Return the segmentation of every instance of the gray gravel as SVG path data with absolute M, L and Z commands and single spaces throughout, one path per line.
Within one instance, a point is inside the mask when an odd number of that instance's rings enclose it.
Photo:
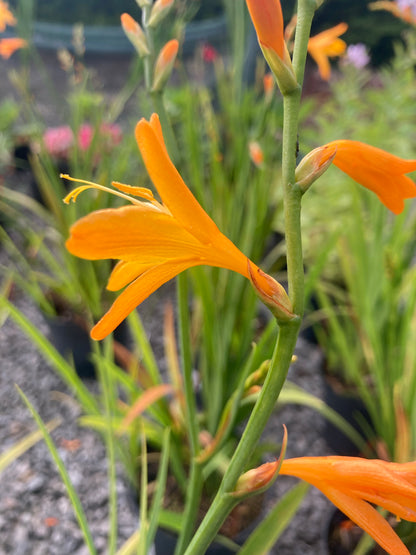
M 52 433 L 53 437 L 83 504 L 98 553 L 105 553 L 108 529 L 108 495 L 105 450 L 100 438 L 91 430 L 79 427 L 77 423 L 80 412 L 63 383 L 44 361 L 35 348 L 9 319 L 0 330 L 1 371 L 0 376 L 0 442 L 2 451 L 36 427 L 17 393 L 14 384 L 19 385 L 46 421 L 59 415 L 63 424 Z M 87 552 L 63 485 L 45 445 L 40 442 L 7 468 L 0 478 L 0 554 L 32 554 L 83 555 Z M 289 435 L 288 456 L 315 455 L 328 454 L 328 448 L 320 435 L 323 423 L 320 416 L 307 408 L 287 406 L 275 414 L 268 426 L 264 437 L 278 442 L 282 435 L 282 422 L 287 425 Z M 272 553 L 315 555 L 324 553 L 321 543 L 322 523 L 331 506 L 317 490 L 311 489 L 304 501 L 300 510 Z M 318 396 L 321 391 L 320 365 L 321 359 L 317 349 L 300 339 L 297 351 L 298 361 L 290 370 L 290 378 Z M 137 507 L 132 501 L 131 492 L 121 469 L 119 469 L 117 487 L 119 499 L 119 543 L 124 542 L 137 527 Z M 22 310 L 47 334 L 48 329 L 37 309 L 23 298 L 18 303 Z M 295 482 L 289 478 L 280 477 L 267 497 L 267 507 Z M 159 325 L 155 317 L 149 332 L 157 341 Z M 97 385 L 91 381 L 92 390 Z

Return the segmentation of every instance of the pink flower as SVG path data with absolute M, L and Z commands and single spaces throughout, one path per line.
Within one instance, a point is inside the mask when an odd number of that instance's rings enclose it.
M 204 61 L 205 62 L 209 63 L 213 63 L 218 57 L 218 53 L 216 49 L 211 45 L 207 43 L 203 45 L 202 52 L 202 57 Z
M 84 151 L 88 150 L 91 144 L 94 134 L 94 130 L 92 126 L 87 123 L 83 123 L 80 127 L 78 134 L 78 145 L 81 150 Z
M 116 124 L 103 123 L 100 127 L 98 133 L 100 141 L 104 145 L 100 145 L 110 150 L 122 141 L 122 132 L 120 126 Z M 88 123 L 81 124 L 78 134 L 78 145 L 81 150 L 85 151 L 89 149 L 95 133 L 94 127 Z
M 67 157 L 70 148 L 72 147 L 74 139 L 73 132 L 69 126 L 48 127 L 43 136 L 43 141 L 46 149 L 51 156 L 56 157 Z

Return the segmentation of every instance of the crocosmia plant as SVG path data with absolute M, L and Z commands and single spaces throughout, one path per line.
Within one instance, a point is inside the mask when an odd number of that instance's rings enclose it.
M 70 260 L 92 261 L 90 268 L 102 260 L 112 261 L 105 285 L 97 281 L 94 298 L 99 299 L 106 286 L 113 302 L 90 314 L 89 331 L 104 393 L 103 404 L 90 402 L 90 394 L 80 387 L 82 406 L 93 406 L 85 422 L 103 433 L 112 456 L 120 453 L 140 491 L 140 528 L 119 553 L 150 553 L 158 524 L 177 531 L 175 555 L 203 555 L 224 531 L 223 524 L 253 497 L 260 496 L 284 475 L 301 481 L 272 508 L 242 546 L 230 545 L 244 555 L 268 553 L 296 510 L 309 485 L 317 488 L 363 532 L 363 539 L 393 555 L 414 554 L 416 527 L 404 528 L 401 521 L 416 523 L 415 424 L 402 399 L 416 381 L 408 378 L 413 360 L 401 354 L 406 345 L 396 344 L 397 359 L 403 358 L 403 374 L 383 394 L 394 403 L 398 434 L 396 451 L 386 449 L 381 437 L 362 446 L 359 456 L 328 455 L 285 458 L 292 436 L 283 428 L 279 446 L 268 447 L 266 463 L 259 447 L 263 431 L 277 405 L 287 399 L 288 376 L 312 287 L 305 280 L 325 273 L 333 260 L 327 235 L 319 239 L 325 251 L 311 268 L 305 266 L 301 215 L 307 219 L 314 201 L 323 223 L 350 217 L 353 206 L 371 206 L 355 239 L 364 243 L 378 213 L 397 231 L 416 209 L 416 168 L 414 107 L 410 107 L 405 126 L 390 126 L 391 136 L 405 128 L 409 134 L 407 149 L 388 148 L 378 133 L 355 132 L 354 122 L 345 133 L 330 119 L 344 116 L 332 111 L 324 138 L 313 126 L 313 115 L 303 103 L 305 67 L 309 62 L 325 92 L 341 76 L 333 65 L 362 77 L 369 70 L 370 54 L 364 44 L 347 45 L 350 28 L 348 14 L 335 7 L 339 23 L 310 36 L 314 14 L 326 0 L 297 0 L 295 16 L 286 25 L 280 0 L 253 0 L 224 2 L 235 26 L 231 80 L 220 49 L 200 39 L 198 70 L 213 73 L 220 84 L 214 101 L 208 88 L 183 88 L 182 95 L 167 88 L 181 62 L 187 2 L 136 0 L 141 18 L 121 14 L 121 26 L 136 52 L 143 76 L 142 97 L 145 112 L 130 122 L 138 178 L 99 170 L 102 162 L 120 152 L 121 130 L 116 124 L 80 125 L 77 138 L 68 127 L 51 128 L 43 135 L 43 145 L 54 158 L 71 158 L 76 151 L 92 159 L 91 174 L 72 175 L 72 169 L 59 176 L 74 188 L 64 197 L 65 209 L 73 217 L 61 245 Z M 176 279 L 176 303 L 167 307 L 160 328 L 166 352 L 163 372 L 159 369 L 136 309 L 150 297 L 156 302 L 162 286 Z M 242 87 L 246 22 L 251 19 L 260 50 L 255 93 Z M 416 318 L 407 308 L 415 305 L 414 273 L 412 269 L 396 304 L 411 331 L 416 333 Z M 371 9 L 385 9 L 413 25 L 416 17 L 414 1 L 373 2 Z M 294 399 L 301 404 L 303 399 L 349 431 L 349 425 L 305 391 Z M 112 333 L 125 321 L 131 327 L 133 347 L 124 347 L 112 341 Z M 164 504 L 171 479 L 180 494 L 179 515 L 172 516 Z M 357 330 L 365 354 L 371 352 L 358 311 L 345 311 Z M 0 31 L 16 22 L 5 3 L 0 1 Z M 398 252 L 390 252 L 385 272 L 395 282 Z M 277 245 L 264 240 L 274 225 L 282 233 Z M 307 148 L 304 131 L 307 124 L 314 129 L 314 144 Z M 378 384 L 370 372 L 365 377 L 370 397 Z M 341 212 L 327 203 L 336 187 L 335 201 L 348 207 Z M 352 286 L 368 278 L 364 271 L 351 277 Z M 103 138 L 101 152 L 93 152 L 96 137 Z M 70 369 L 65 372 L 69 383 L 77 383 Z M 377 118 L 368 117 L 367 126 L 377 125 Z M 217 119 L 216 114 L 224 104 L 228 106 Z M 318 313 L 325 325 L 325 309 Z

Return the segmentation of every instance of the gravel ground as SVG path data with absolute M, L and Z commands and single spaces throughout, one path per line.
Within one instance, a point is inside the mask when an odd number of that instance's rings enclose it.
M 8 319 L 0 329 L 0 453 L 37 427 L 19 397 L 14 384 L 18 384 L 46 421 L 59 415 L 63 422 L 52 435 L 79 495 L 89 522 L 97 551 L 101 554 L 106 553 L 108 522 L 107 468 L 104 447 L 99 437 L 92 431 L 80 427 L 77 423 L 80 412 L 63 383 L 20 330 Z M 60 478 L 44 444 L 39 443 L 10 465 L 0 476 L 0 554 L 25 555 L 85 555 L 87 551 Z M 295 518 L 282 536 L 272 554 L 287 555 L 324 555 L 325 549 L 322 540 L 323 523 L 332 506 L 318 491 L 311 488 Z M 274 414 L 265 432 L 265 438 L 279 442 L 282 436 L 282 423 L 287 425 L 289 436 L 287 456 L 324 455 L 331 453 L 322 436 L 323 422 L 320 416 L 309 409 L 296 406 L 286 406 Z M 317 348 L 300 338 L 297 349 L 298 361 L 292 365 L 289 378 L 311 392 L 322 398 L 321 355 Z M 137 527 L 138 512 L 122 469 L 119 467 L 117 485 L 119 509 L 119 544 L 126 540 Z M 107 56 L 106 64 L 101 58 L 89 60 L 95 66 L 106 94 L 113 95 L 119 90 L 130 61 L 119 56 Z M 161 319 L 157 311 L 159 297 L 155 293 L 144 306 L 144 319 L 158 357 L 162 354 L 160 325 Z M 35 97 L 41 100 L 39 109 L 49 124 L 63 123 L 51 111 L 50 98 L 42 88 L 42 77 L 34 74 Z M 58 97 L 66 91 L 61 71 L 57 65 L 54 54 L 44 53 L 43 58 L 57 90 Z M 43 332 L 48 333 L 47 325 L 36 308 L 26 298 L 19 298 L 17 304 Z M 290 478 L 280 477 L 269 492 L 266 501 L 267 508 L 295 482 Z M 11 91 L 10 85 L 5 78 L 0 84 L 0 93 L 3 98 Z M 2 75 L 12 68 L 13 59 L 6 63 L 0 60 Z M 0 263 L 7 263 L 4 253 L 0 247 Z M 97 386 L 93 380 L 89 385 L 93 391 Z M 161 295 L 171 292 L 169 286 Z
M 19 385 L 46 421 L 59 416 L 63 422 L 52 435 L 83 504 L 98 553 L 104 554 L 108 529 L 108 504 L 107 471 L 104 447 L 99 437 L 92 431 L 78 426 L 77 422 L 80 412 L 62 381 L 45 362 L 31 343 L 11 321 L 7 320 L 0 330 L 1 371 L 0 376 L 0 443 L 3 451 L 36 427 L 18 395 L 14 385 Z M 87 553 L 63 485 L 45 445 L 40 442 L 9 466 L 1 475 L 0 514 L 0 553 L 17 555 L 36 554 L 82 555 Z M 311 488 L 297 515 L 272 552 L 281 555 L 319 555 L 325 552 L 321 543 L 322 525 L 331 504 L 316 490 Z M 264 437 L 278 442 L 282 435 L 282 422 L 287 425 L 289 435 L 288 456 L 328 454 L 328 448 L 320 434 L 323 423 L 319 415 L 306 408 L 287 406 L 272 417 Z M 297 347 L 298 362 L 291 367 L 290 378 L 318 396 L 321 392 L 320 364 L 321 358 L 318 350 L 301 339 Z M 137 527 L 137 507 L 132 501 L 131 492 L 121 469 L 119 469 L 117 486 L 119 510 L 119 543 L 124 542 Z M 41 331 L 48 333 L 48 329 L 37 309 L 24 299 L 20 299 L 17 304 L 37 325 Z M 266 499 L 268 507 L 295 482 L 291 478 L 279 478 Z M 160 338 L 158 320 L 154 317 L 148 333 L 158 342 Z M 93 391 L 97 384 L 92 381 L 88 384 Z

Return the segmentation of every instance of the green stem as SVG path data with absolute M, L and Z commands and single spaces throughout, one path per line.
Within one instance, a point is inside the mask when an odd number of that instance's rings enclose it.
M 284 117 L 282 170 L 284 186 L 285 228 L 287 243 L 287 258 L 289 289 L 295 312 L 300 317 L 281 327 L 268 374 L 260 395 L 253 410 L 241 439 L 227 469 L 218 492 L 204 520 L 195 535 L 185 555 L 196 555 L 204 553 L 234 504 L 234 500 L 229 494 L 234 489 L 238 479 L 244 471 L 247 462 L 272 412 L 285 381 L 295 347 L 300 326 L 304 303 L 304 277 L 300 222 L 301 202 L 301 192 L 295 185 L 296 151 L 297 147 L 298 117 L 301 94 L 301 86 L 284 96 Z M 311 23 L 316 5 L 313 0 L 299 0 L 298 18 L 293 65 L 300 86 L 302 83 Z
M 170 120 L 167 114 L 163 99 L 163 91 L 150 91 L 154 110 L 159 116 L 167 149 L 172 160 L 175 164 L 179 164 L 181 160 L 180 157 L 180 153 Z
M 177 286 L 179 325 L 179 337 L 181 349 L 187 422 L 188 422 L 189 441 L 191 456 L 190 482 L 188 487 L 184 514 L 183 525 L 177 544 L 175 554 L 181 554 L 189 541 L 194 529 L 202 488 L 202 481 L 201 468 L 200 464 L 196 461 L 196 457 L 199 451 L 199 430 L 195 397 L 192 376 L 192 359 L 190 345 L 189 329 L 188 288 L 187 275 L 182 273 L 177 278 Z
M 148 22 L 150 15 L 151 5 L 147 6 L 145 5 L 142 9 L 142 24 L 143 28 L 146 38 L 147 44 L 150 54 L 143 57 L 144 70 L 145 86 L 148 92 L 151 90 L 153 78 L 153 70 L 155 57 L 153 36 L 151 30 L 148 26 Z
M 228 494 L 234 490 L 236 482 L 244 471 L 247 463 L 274 408 L 277 399 L 285 381 L 295 346 L 300 325 L 300 320 L 296 319 L 281 328 L 268 375 L 241 439 L 227 469 L 218 493 L 211 506 L 204 520 L 186 551 L 186 555 L 196 555 L 204 553 L 224 520 L 229 513 L 235 503 L 235 498 Z
M 298 14 L 293 59 L 293 65 L 299 88 L 284 96 L 283 148 L 282 159 L 282 175 L 284 190 L 284 203 L 285 233 L 287 249 L 287 266 L 289 293 L 293 306 L 293 311 L 302 318 L 304 309 L 304 273 L 301 234 L 301 200 L 302 194 L 299 187 L 295 186 L 295 177 L 297 146 L 298 118 L 306 57 L 311 25 L 316 5 L 314 0 L 299 0 Z
M 199 430 L 197 418 L 197 412 L 192 377 L 192 361 L 190 345 L 189 328 L 188 288 L 187 275 L 183 273 L 178 275 L 177 280 L 178 314 L 179 337 L 181 352 L 183 373 L 185 400 L 188 423 L 190 448 L 192 457 L 197 456 L 199 449 Z

